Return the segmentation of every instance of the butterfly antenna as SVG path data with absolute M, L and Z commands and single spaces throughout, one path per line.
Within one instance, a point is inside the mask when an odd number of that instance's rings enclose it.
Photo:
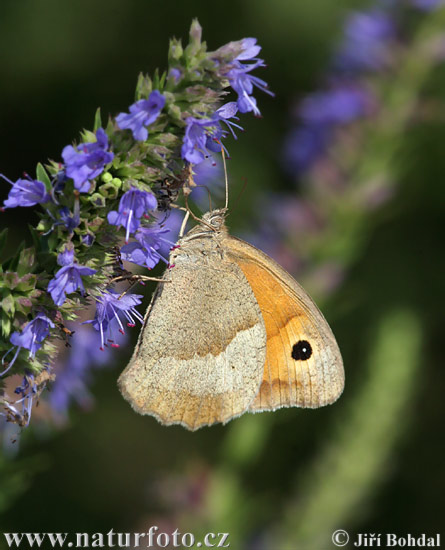
M 228 184 L 228 177 L 227 170 L 225 153 L 224 148 L 221 143 L 221 150 L 223 162 L 224 171 L 225 183 L 225 210 L 227 210 L 228 206 L 229 191 Z
M 181 238 L 183 237 L 186 225 L 189 218 L 190 212 L 189 210 L 186 210 L 186 213 L 182 222 L 181 227 L 179 233 L 179 238 Z

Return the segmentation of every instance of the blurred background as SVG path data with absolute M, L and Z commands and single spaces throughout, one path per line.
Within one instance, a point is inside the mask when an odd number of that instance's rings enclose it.
M 192 17 L 198 17 L 210 50 L 243 37 L 257 37 L 268 67 L 255 73 L 268 82 L 276 98 L 256 92 L 262 119 L 245 114 L 240 121 L 245 130 L 236 142 L 228 138 L 232 209 L 230 231 L 262 247 L 290 270 L 316 299 L 333 329 L 344 358 L 347 388 L 337 404 L 318 410 L 288 410 L 244 416 L 227 424 L 190 433 L 180 427 L 162 427 L 153 418 L 137 416 L 119 393 L 115 383 L 131 352 L 131 345 L 109 356 L 82 378 L 74 405 L 51 421 L 44 401 L 18 442 L 8 425 L 3 430 L 3 454 L 0 460 L 0 526 L 2 532 L 146 532 L 152 524 L 167 532 L 229 532 L 231 548 L 255 550 L 334 549 L 331 537 L 335 529 L 346 529 L 353 539 L 357 533 L 390 533 L 435 536 L 443 527 L 445 484 L 443 423 L 444 367 L 444 259 L 443 248 L 445 200 L 445 12 L 436 0 L 366 2 L 318 0 L 261 0 L 163 3 L 139 0 L 65 1 L 2 0 L 0 23 L 0 108 L 0 172 L 14 180 L 48 158 L 59 159 L 63 147 L 78 137 L 79 130 L 92 127 L 96 107 L 114 116 L 132 103 L 137 74 L 166 68 L 168 40 L 173 36 L 186 38 Z M 11 248 L 26 238 L 26 224 L 38 221 L 31 209 L 1 213 L 1 224 L 12 227 Z M 1 183 L 3 201 L 10 185 Z

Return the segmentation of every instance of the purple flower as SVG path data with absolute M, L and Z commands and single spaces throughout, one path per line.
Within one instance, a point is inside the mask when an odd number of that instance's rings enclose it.
M 239 61 L 255 59 L 261 50 L 260 46 L 256 44 L 257 40 L 256 38 L 246 38 L 241 41 L 242 47 L 242 51 L 235 59 Z
M 79 226 L 80 222 L 79 204 L 80 203 L 76 202 L 77 208 L 75 207 L 74 213 L 71 213 L 67 207 L 62 207 L 59 211 L 60 218 L 61 220 L 60 224 L 65 226 L 71 234 L 75 228 Z
M 350 15 L 345 24 L 345 37 L 339 48 L 338 52 L 335 59 L 334 65 L 340 69 L 350 71 L 376 70 L 387 64 L 390 41 L 395 37 L 395 27 L 393 21 L 389 15 L 379 10 L 373 10 L 368 12 L 355 12 Z
M 132 188 L 123 195 L 120 201 L 118 211 L 110 211 L 107 217 L 108 221 L 111 225 L 125 226 L 126 230 L 126 241 L 128 242 L 129 235 L 137 230 L 140 224 L 140 218 L 149 210 L 155 210 L 157 207 L 157 201 L 154 195 L 148 192 Z
M 13 365 L 21 349 L 24 348 L 30 351 L 30 357 L 34 357 L 36 352 L 40 349 L 43 341 L 49 334 L 49 329 L 54 327 L 54 323 L 40 311 L 33 320 L 27 323 L 21 333 L 15 332 L 10 336 L 10 341 L 17 349 L 12 360 L 1 375 L 5 375 Z
M 25 179 L 19 179 L 14 183 L 4 176 L 1 173 L 0 176 L 13 186 L 12 187 L 7 198 L 2 205 L 6 208 L 14 208 L 18 206 L 27 207 L 45 203 L 49 201 L 50 197 L 46 190 L 44 183 L 38 180 L 32 180 L 31 178 Z
M 28 374 L 23 377 L 22 385 L 15 388 L 15 393 L 22 397 L 14 403 L 22 403 L 22 416 L 27 420 L 26 425 L 28 425 L 31 417 L 31 413 L 32 405 L 34 397 L 37 393 L 37 384 L 36 386 L 34 375 Z
M 96 133 L 97 141 L 93 143 L 84 143 L 79 145 L 76 149 L 70 145 L 64 148 L 62 154 L 65 164 L 65 171 L 67 176 L 73 179 L 75 188 L 81 192 L 88 192 L 91 186 L 90 181 L 103 172 L 105 166 L 113 160 L 115 154 L 107 151 L 108 147 L 108 137 L 103 129 L 99 128 Z
M 169 78 L 172 78 L 176 84 L 182 77 L 182 72 L 180 69 L 176 68 L 171 68 L 169 72 Z
M 23 377 L 23 381 L 22 385 L 15 388 L 15 393 L 22 396 L 16 401 L 15 401 L 14 405 L 22 403 L 22 411 L 20 416 L 24 421 L 24 427 L 28 426 L 31 418 L 31 413 L 34 399 L 37 395 L 37 385 L 33 374 L 27 374 Z
M 105 333 L 108 329 L 111 338 L 107 338 L 113 347 L 118 347 L 115 343 L 110 330 L 112 321 L 116 321 L 120 333 L 124 334 L 124 327 L 118 314 L 123 314 L 127 320 L 127 325 L 131 327 L 135 326 L 135 319 L 143 323 L 143 316 L 135 309 L 135 306 L 140 305 L 143 297 L 142 295 L 132 294 L 128 293 L 122 296 L 113 290 L 109 289 L 103 293 L 100 299 L 96 300 L 96 313 L 93 321 L 87 321 L 87 323 L 92 323 L 94 328 L 101 333 L 101 351 L 106 347 L 105 338 Z
M 129 129 L 132 131 L 134 139 L 140 141 L 145 141 L 148 137 L 148 132 L 146 127 L 153 123 L 158 117 L 165 104 L 165 97 L 157 90 L 155 90 L 150 93 L 148 99 L 142 99 L 129 106 L 130 114 L 124 113 L 120 113 L 116 118 L 116 123 L 120 129 Z
M 226 75 L 232 88 L 235 90 L 238 95 L 237 103 L 239 111 L 243 113 L 253 111 L 255 115 L 260 116 L 261 114 L 256 104 L 256 100 L 252 95 L 254 86 L 266 93 L 273 96 L 274 94 L 269 90 L 266 82 L 261 79 L 250 74 L 256 68 L 265 66 L 264 61 L 256 57 L 262 48 L 257 45 L 255 38 L 246 38 L 241 41 L 243 50 L 235 59 L 230 69 Z M 247 64 L 240 63 L 247 60 L 253 61 L 253 63 Z
M 36 352 L 40 348 L 43 341 L 49 334 L 49 327 L 54 328 L 54 323 L 46 316 L 42 313 L 38 313 L 34 319 L 27 324 L 21 333 L 15 332 L 11 335 L 10 341 L 15 346 L 21 347 L 30 350 L 30 355 L 34 356 Z
M 90 246 L 92 245 L 95 239 L 95 238 L 94 234 L 90 233 L 88 233 L 82 236 L 82 243 L 89 247 Z
M 123 259 L 146 267 L 151 270 L 161 259 L 168 264 L 168 260 L 161 254 L 160 250 L 163 242 L 167 242 L 171 247 L 174 243 L 164 238 L 162 235 L 169 232 L 169 229 L 165 229 L 160 227 L 140 227 L 135 236 L 138 242 L 134 242 L 124 245 L 121 249 L 121 253 Z
M 221 122 L 225 123 L 235 138 L 236 139 L 232 126 L 243 130 L 239 125 L 229 120 L 231 118 L 239 119 L 236 117 L 237 105 L 235 102 L 231 102 L 218 109 L 212 117 L 207 119 L 201 119 L 193 117 L 188 117 L 186 121 L 186 128 L 181 152 L 182 158 L 194 164 L 197 164 L 205 160 L 209 153 L 214 152 L 219 152 L 222 146 L 215 141 L 220 140 L 227 135 L 227 131 L 221 127 Z
M 87 276 L 95 274 L 96 270 L 78 264 L 74 262 L 74 251 L 66 248 L 63 253 L 59 254 L 58 259 L 58 264 L 63 266 L 56 274 L 54 278 L 48 283 L 48 291 L 51 295 L 56 305 L 61 306 L 65 301 L 66 295 L 75 292 L 79 287 L 82 294 L 83 294 L 85 290 L 83 285 L 82 276 Z

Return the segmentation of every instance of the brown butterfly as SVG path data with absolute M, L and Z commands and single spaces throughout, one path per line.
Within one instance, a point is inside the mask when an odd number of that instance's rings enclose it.
M 298 283 L 277 263 L 252 245 L 229 235 L 225 223 L 227 208 L 209 211 L 198 224 L 179 240 L 169 259 L 174 267 L 164 274 L 164 283 L 160 283 L 148 308 L 134 354 L 118 381 L 121 392 L 138 413 L 154 415 L 163 425 L 180 424 L 191 430 L 216 423 L 224 423 L 246 412 L 258 412 L 293 406 L 315 408 L 332 403 L 341 395 L 344 385 L 344 373 L 341 355 L 330 327 L 313 301 Z

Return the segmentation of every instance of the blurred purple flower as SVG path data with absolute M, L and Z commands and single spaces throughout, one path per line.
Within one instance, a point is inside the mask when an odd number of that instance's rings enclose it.
M 325 151 L 329 141 L 330 129 L 324 126 L 317 126 L 303 125 L 293 129 L 287 136 L 284 143 L 283 158 L 284 165 L 287 171 L 292 175 L 308 170 Z
M 415 7 L 422 10 L 427 11 L 432 11 L 438 8 L 444 4 L 443 0 L 411 0 L 411 4 Z
M 32 180 L 31 178 L 25 179 L 19 179 L 15 182 L 11 181 L 3 175 L 1 173 L 0 176 L 13 186 L 12 187 L 7 198 L 3 204 L 4 208 L 14 208 L 19 206 L 26 207 L 33 206 L 37 204 L 42 204 L 50 201 L 50 196 L 46 191 L 44 183 L 38 180 Z
M 43 341 L 49 334 L 49 329 L 54 328 L 54 324 L 47 316 L 40 312 L 39 312 L 33 320 L 27 323 L 21 333 L 17 332 L 13 332 L 10 338 L 10 342 L 17 347 L 16 351 L 12 360 L 4 371 L 0 375 L 1 376 L 7 373 L 13 365 L 21 349 L 24 348 L 30 351 L 30 357 L 34 357 L 36 352 L 40 349 Z M 7 353 L 3 358 L 2 363 L 3 363 Z
M 96 270 L 78 264 L 74 262 L 74 251 L 66 248 L 63 253 L 59 254 L 58 259 L 58 264 L 63 266 L 56 274 L 54 278 L 48 283 L 48 291 L 51 295 L 56 305 L 61 306 L 65 301 L 66 295 L 75 292 L 79 287 L 82 294 L 83 294 L 85 290 L 83 285 L 82 276 L 87 276 L 95 274 Z
M 369 114 L 372 103 L 372 99 L 367 91 L 362 88 L 348 84 L 342 87 L 337 86 L 329 90 L 309 94 L 301 104 L 299 111 L 303 123 L 289 134 L 284 144 L 284 163 L 287 169 L 291 173 L 304 171 L 310 168 L 324 153 L 330 142 L 333 131 L 337 125 L 350 123 Z
M 220 107 L 211 118 L 203 119 L 192 117 L 188 117 L 186 121 L 186 128 L 181 152 L 182 158 L 194 164 L 202 162 L 212 152 L 219 152 L 221 149 L 221 145 L 215 141 L 219 141 L 226 136 L 228 132 L 221 127 L 221 122 L 225 123 L 236 140 L 236 136 L 232 127 L 242 130 L 241 126 L 231 121 L 231 118 L 238 120 L 236 116 L 237 106 L 236 102 L 231 102 Z
M 120 201 L 118 211 L 110 211 L 107 217 L 108 221 L 111 225 L 125 226 L 126 230 L 126 242 L 128 242 L 129 235 L 137 230 L 140 224 L 140 218 L 149 210 L 156 210 L 157 206 L 157 201 L 155 197 L 152 193 L 132 188 L 123 195 Z
M 148 132 L 146 127 L 153 123 L 158 117 L 165 104 L 165 97 L 157 90 L 155 90 L 150 93 L 148 99 L 142 99 L 129 106 L 130 113 L 120 113 L 116 118 L 116 123 L 120 129 L 129 129 L 132 131 L 134 139 L 140 141 L 145 141 L 148 137 Z
M 182 73 L 180 69 L 176 68 L 171 68 L 169 72 L 169 78 L 173 78 L 176 84 L 179 81 L 182 76 Z
M 66 418 L 69 405 L 73 399 L 82 407 L 87 408 L 93 400 L 88 388 L 92 380 L 92 368 L 111 365 L 112 360 L 109 347 L 103 353 L 97 345 L 97 333 L 80 325 L 70 339 L 70 346 L 67 351 L 67 356 L 63 356 L 63 361 L 56 368 L 56 378 L 48 395 L 49 404 L 54 412 Z M 124 341 L 125 337 L 119 335 L 120 344 Z
M 65 164 L 65 168 L 66 176 L 73 179 L 75 188 L 81 192 L 89 192 L 91 185 L 90 181 L 103 172 L 105 165 L 109 164 L 114 158 L 114 154 L 107 151 L 108 147 L 108 137 L 103 129 L 99 128 L 96 132 L 97 141 L 92 143 L 83 143 L 78 145 L 77 149 L 70 145 L 65 147 L 62 152 L 62 156 Z
M 344 37 L 343 41 L 340 45 L 334 60 L 334 67 L 341 70 L 357 72 L 357 71 L 376 70 L 386 65 L 388 60 L 389 46 L 395 35 L 395 26 L 393 21 L 389 14 L 377 9 L 375 9 L 365 12 L 355 12 L 351 13 L 346 22 L 344 32 Z
M 364 116 L 368 111 L 368 107 L 370 104 L 370 99 L 369 95 L 364 89 L 357 86 L 344 86 L 333 88 L 328 90 L 311 94 L 306 97 L 301 104 L 300 109 L 300 113 L 301 117 L 305 122 L 316 125 L 335 124 L 346 124 Z
M 128 293 L 123 295 L 111 289 L 107 289 L 96 302 L 96 311 L 94 320 L 85 323 L 92 323 L 93 327 L 101 333 L 101 345 L 100 349 L 104 350 L 106 345 L 105 340 L 105 332 L 108 330 L 110 337 L 107 338 L 113 348 L 119 346 L 115 344 L 115 340 L 111 332 L 111 321 L 114 320 L 119 328 L 118 330 L 121 334 L 125 333 L 123 325 L 118 313 L 125 315 L 124 316 L 127 320 L 127 326 L 135 327 L 135 319 L 143 323 L 143 317 L 134 307 L 140 305 L 143 298 L 143 295 L 132 294 Z
M 168 260 L 161 254 L 160 250 L 162 242 L 167 243 L 171 246 L 175 244 L 162 236 L 170 230 L 155 225 L 152 227 L 143 227 L 139 228 L 135 235 L 137 242 L 133 242 L 125 245 L 121 248 L 121 253 L 123 259 L 151 269 L 162 259 L 168 265 Z
M 261 79 L 250 74 L 256 68 L 265 66 L 264 61 L 256 57 L 262 48 L 256 44 L 256 38 L 246 38 L 241 41 L 242 47 L 242 52 L 236 57 L 232 66 L 226 75 L 231 86 L 238 95 L 237 105 L 240 112 L 244 113 L 253 111 L 255 115 L 260 116 L 261 114 L 256 104 L 256 100 L 252 95 L 254 86 L 266 93 L 273 96 L 274 94 L 269 90 L 266 82 Z M 240 63 L 243 61 L 253 61 L 253 63 L 247 64 Z

